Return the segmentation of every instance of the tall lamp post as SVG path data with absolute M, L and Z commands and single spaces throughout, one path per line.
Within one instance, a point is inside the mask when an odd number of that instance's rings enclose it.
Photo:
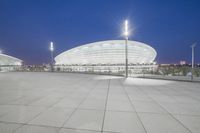
M 53 42 L 50 42 L 50 47 L 49 48 L 51 52 L 51 70 L 53 73 L 53 67 L 54 61 L 53 57 L 54 47 Z
M 127 79 L 128 75 L 128 37 L 129 33 L 128 28 L 128 20 L 125 20 L 124 25 L 125 30 L 124 28 L 125 43 L 125 76 Z
M 193 74 L 194 68 L 195 56 L 194 58 L 195 54 L 195 49 L 196 43 L 195 43 L 191 45 L 192 51 L 192 70 L 191 77 L 193 80 Z

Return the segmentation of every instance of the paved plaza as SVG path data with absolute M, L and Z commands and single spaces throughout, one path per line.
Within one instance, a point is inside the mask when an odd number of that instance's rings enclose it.
M 77 74 L 67 73 L 16 73 L 0 73 L 0 133 L 200 133 L 200 83 L 182 82 L 150 79 L 130 78 L 126 79 L 122 77 L 118 77 L 101 75 Z

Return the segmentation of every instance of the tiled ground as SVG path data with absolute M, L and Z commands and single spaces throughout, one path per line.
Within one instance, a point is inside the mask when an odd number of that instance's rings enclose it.
M 121 77 L 106 76 L 100 75 L 75 74 L 63 73 L 0 73 L 0 133 L 200 133 L 200 83 L 181 82 L 132 78 L 125 79 Z

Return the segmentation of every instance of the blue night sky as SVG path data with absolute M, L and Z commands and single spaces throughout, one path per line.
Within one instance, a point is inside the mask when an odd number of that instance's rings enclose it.
M 122 24 L 125 19 L 129 20 L 131 24 L 132 32 L 130 39 L 146 43 L 155 48 L 158 54 L 156 60 L 159 63 L 177 63 L 181 60 L 189 61 L 191 58 L 191 48 L 189 47 L 192 43 L 197 42 L 196 52 L 197 62 L 200 62 L 200 0 L 0 0 L 0 49 L 3 49 L 5 53 L 19 58 L 24 60 L 25 64 L 36 64 L 47 63 L 50 61 L 49 42 L 52 41 L 55 43 L 56 47 L 55 55 L 71 48 L 91 42 L 116 39 L 124 39 L 121 35 L 122 29 Z

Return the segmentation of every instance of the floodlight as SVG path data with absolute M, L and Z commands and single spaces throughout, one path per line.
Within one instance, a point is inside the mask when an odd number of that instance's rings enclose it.
M 125 28 L 124 26 L 125 30 L 124 28 L 124 34 L 127 39 L 129 34 L 128 27 L 128 20 L 125 20 L 124 24 Z
M 54 51 L 54 47 L 53 42 L 50 42 L 50 51 Z

